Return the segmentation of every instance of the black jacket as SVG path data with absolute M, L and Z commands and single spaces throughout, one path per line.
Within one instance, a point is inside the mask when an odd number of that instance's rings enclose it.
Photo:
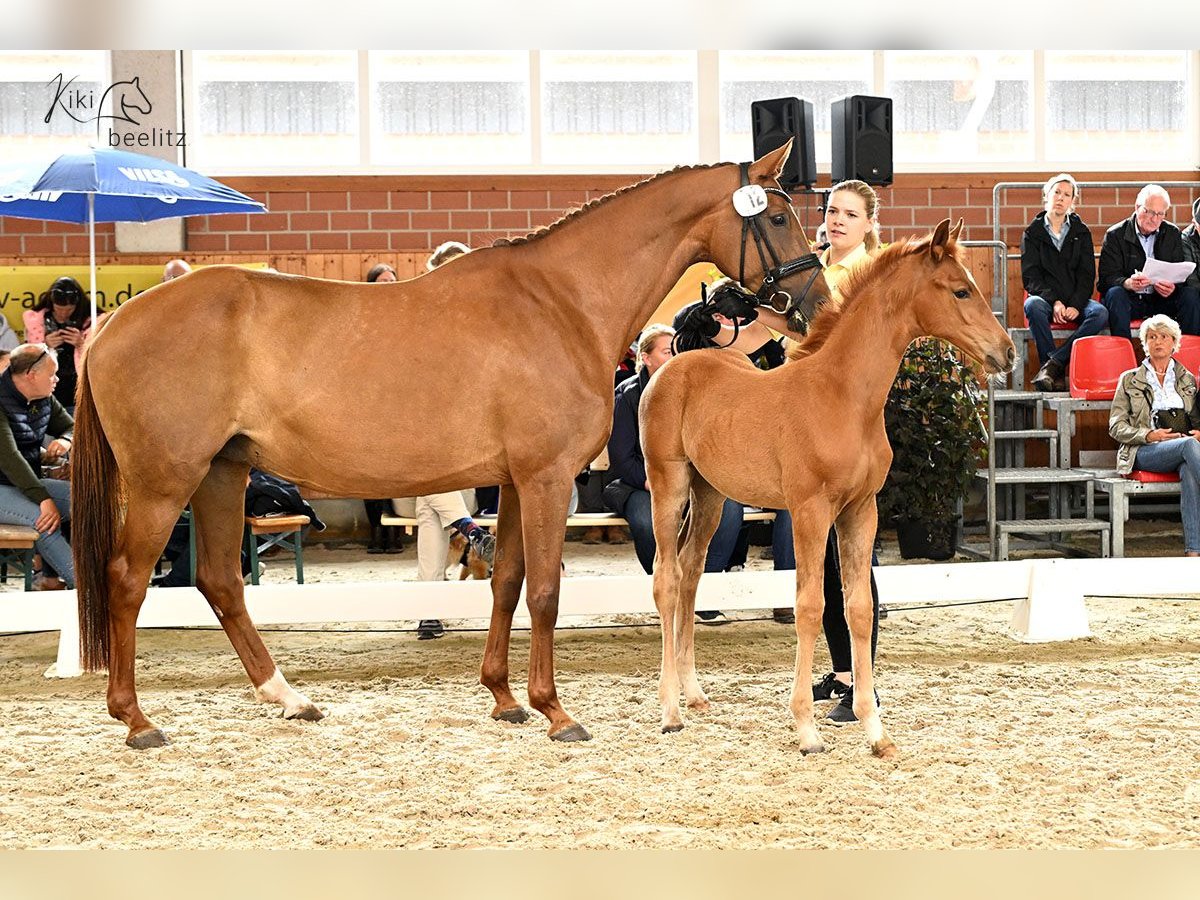
M 608 445 L 610 473 L 629 487 L 644 491 L 647 478 L 644 458 L 640 444 L 640 435 L 638 423 L 638 411 L 641 397 L 650 377 L 649 371 L 644 368 L 641 372 L 625 380 L 616 387 L 612 430 Z
M 54 396 L 32 401 L 27 400 L 14 385 L 11 370 L 6 370 L 0 376 L 0 410 L 4 411 L 0 423 L 0 484 L 16 486 L 31 501 L 39 503 L 50 496 L 40 481 L 40 462 L 42 443 L 47 434 L 70 438 L 74 421 Z
M 1031 296 L 1039 296 L 1052 303 L 1059 301 L 1082 312 L 1094 292 L 1096 273 L 1093 239 L 1090 231 L 1077 214 L 1071 213 L 1068 217 L 1068 229 L 1061 251 L 1055 245 L 1045 226 L 1046 211 L 1041 211 L 1025 231 L 1021 240 L 1021 267 L 1024 290 Z
M 1200 289 L 1200 230 L 1193 221 L 1182 233 L 1182 238 L 1185 261 L 1196 263 L 1197 267 L 1188 277 L 1185 285 Z
M 1146 255 L 1137 236 L 1136 216 L 1131 217 L 1109 228 L 1105 235 L 1099 263 L 1099 288 L 1102 294 L 1113 287 L 1122 285 L 1125 279 L 1145 267 Z M 1156 233 L 1153 248 L 1154 259 L 1166 262 L 1184 262 L 1182 237 L 1178 228 L 1170 222 L 1162 221 Z

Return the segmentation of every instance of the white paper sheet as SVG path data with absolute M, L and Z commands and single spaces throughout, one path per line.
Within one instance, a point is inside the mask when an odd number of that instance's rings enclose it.
M 1184 282 L 1196 267 L 1193 262 L 1180 262 L 1176 263 L 1159 261 L 1154 259 L 1147 259 L 1141 273 L 1153 281 L 1161 281 L 1178 284 Z

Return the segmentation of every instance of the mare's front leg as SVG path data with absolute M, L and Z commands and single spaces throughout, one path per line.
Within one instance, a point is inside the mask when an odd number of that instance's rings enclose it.
M 661 729 L 663 733 L 677 732 L 683 728 L 679 704 L 680 684 L 677 662 L 678 623 L 680 618 L 680 597 L 681 563 L 679 553 L 679 531 L 691 479 L 690 466 L 685 462 L 659 462 L 647 458 L 647 475 L 653 489 L 650 495 L 655 545 L 655 557 L 653 567 L 653 597 L 660 619 L 662 653 L 659 684 L 659 696 L 661 711 Z
M 509 660 L 511 627 L 525 573 L 524 547 L 521 523 L 521 503 L 517 490 L 511 485 L 502 485 L 500 491 L 497 547 L 492 578 L 493 607 L 479 682 L 492 692 L 495 702 L 491 715 L 493 719 L 516 723 L 526 722 L 529 714 L 516 700 L 511 691 L 509 681 Z
M 872 493 L 847 507 L 837 519 L 837 528 L 846 617 L 851 639 L 854 698 L 853 707 L 855 715 L 863 724 L 870 748 L 877 757 L 888 759 L 897 755 L 897 748 L 885 730 L 875 701 L 871 639 L 874 617 L 870 584 L 872 548 L 877 528 L 877 509 L 875 497 Z
M 249 468 L 247 464 L 219 458 L 214 460 L 209 472 L 193 496 L 192 505 L 197 538 L 196 585 L 213 610 L 243 665 L 254 689 L 255 698 L 261 703 L 272 703 L 282 707 L 284 718 L 314 721 L 324 718 L 324 713 L 303 694 L 291 687 L 271 656 L 246 609 L 241 568 L 245 487 Z
M 516 486 L 521 498 L 521 525 L 525 548 L 526 598 L 532 621 L 528 691 L 530 704 L 550 720 L 549 736 L 556 741 L 590 740 L 590 734 L 566 713 L 557 697 L 553 662 L 554 634 L 558 611 L 565 521 L 571 492 L 573 469 L 555 472 L 545 471 L 517 482 Z
M 800 736 L 800 750 L 805 754 L 824 751 L 824 746 L 816 727 L 813 714 L 812 673 L 816 638 L 821 628 L 824 603 L 823 585 L 826 544 L 832 514 L 825 501 L 815 501 L 788 507 L 791 512 L 796 565 L 795 627 L 797 638 L 796 664 L 790 702 L 795 726 Z

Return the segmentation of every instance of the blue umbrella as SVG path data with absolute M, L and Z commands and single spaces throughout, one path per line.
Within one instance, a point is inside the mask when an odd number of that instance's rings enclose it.
M 86 151 L 63 154 L 46 163 L 0 163 L 0 215 L 24 218 L 89 224 L 92 321 L 96 320 L 95 273 L 95 222 L 145 222 L 165 218 L 226 213 L 265 213 L 263 204 L 194 171 L 154 157 L 106 148 L 90 148 Z

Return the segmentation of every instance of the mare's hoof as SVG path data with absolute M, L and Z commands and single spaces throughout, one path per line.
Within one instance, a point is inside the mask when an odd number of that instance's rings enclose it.
M 586 741 L 591 739 L 591 734 L 581 725 L 576 723 L 549 735 L 552 740 L 563 742 L 571 742 Z
M 162 731 L 156 728 L 129 736 L 126 740 L 126 745 L 136 750 L 152 749 L 167 746 L 170 742 Z
M 529 720 L 529 714 L 521 705 L 492 714 L 493 720 L 502 721 L 515 724 L 522 724 Z
M 322 720 L 326 716 L 323 712 L 313 704 L 308 704 L 289 713 L 285 712 L 284 718 L 290 720 L 298 720 L 314 722 Z
M 661 730 L 663 734 L 672 733 L 676 733 L 682 731 L 685 726 L 681 723 L 677 724 L 669 724 L 663 725 Z
M 801 754 L 806 756 L 812 754 L 817 754 L 826 752 L 826 747 L 822 744 L 818 743 L 818 744 L 800 748 Z
M 871 749 L 874 756 L 881 759 L 888 760 L 898 757 L 898 748 L 891 739 L 886 737 L 872 744 Z

